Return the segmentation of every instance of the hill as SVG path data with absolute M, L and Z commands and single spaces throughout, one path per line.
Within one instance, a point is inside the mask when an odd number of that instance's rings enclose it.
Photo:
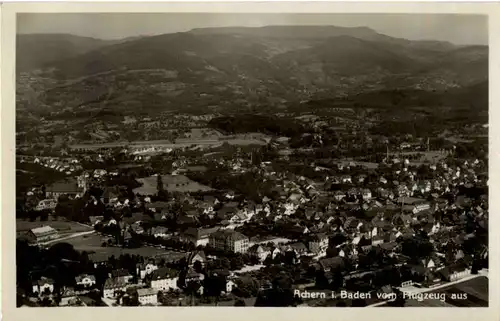
M 16 63 L 18 72 L 31 70 L 41 68 L 48 64 L 79 55 L 104 46 L 110 43 L 108 41 L 87 37 L 83 37 L 66 34 L 18 34 L 16 40 Z
M 218 28 L 196 29 L 189 32 L 143 37 L 110 43 L 96 40 L 75 38 L 63 41 L 64 36 L 55 36 L 58 40 L 52 45 L 45 35 L 32 35 L 44 53 L 37 64 L 45 66 L 40 74 L 29 73 L 18 80 L 18 109 L 29 108 L 37 110 L 58 110 L 63 105 L 65 109 L 90 111 L 102 108 L 103 101 L 118 114 L 137 112 L 138 107 L 147 112 L 159 112 L 167 110 L 211 110 L 238 112 L 252 108 L 269 108 L 282 107 L 291 102 L 349 96 L 384 90 L 444 91 L 454 89 L 459 90 L 488 80 L 488 47 L 478 46 L 458 47 L 448 43 L 435 41 L 411 41 L 382 35 L 369 28 L 345 28 L 330 26 L 273 26 L 258 28 Z M 69 42 L 77 42 L 58 54 L 57 47 Z M 21 55 L 29 55 L 25 49 Z M 32 61 L 35 55 L 31 50 Z

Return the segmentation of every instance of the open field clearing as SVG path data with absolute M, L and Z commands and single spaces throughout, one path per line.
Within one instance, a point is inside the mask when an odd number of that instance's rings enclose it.
M 67 243 L 73 245 L 74 249 L 80 251 L 85 251 L 92 254 L 93 258 L 103 259 L 107 259 L 108 257 L 113 255 L 117 257 L 123 254 L 140 255 L 147 257 L 154 257 L 158 256 L 165 257 L 165 259 L 174 259 L 181 258 L 186 255 L 181 252 L 176 252 L 154 247 L 129 248 L 113 247 L 101 247 L 102 243 L 109 237 L 103 237 L 97 234 L 93 234 L 89 235 L 81 236 L 61 241 L 60 243 Z
M 420 154 L 422 155 L 420 159 L 414 160 L 410 160 L 411 163 L 420 162 L 435 162 L 439 161 L 443 159 L 447 156 L 447 154 L 440 151 L 411 151 L 407 152 L 390 153 L 391 156 L 402 157 L 406 156 L 404 155 L 409 155 Z
M 91 231 L 92 227 L 82 224 L 70 221 L 57 220 L 37 221 L 31 222 L 27 220 L 16 219 L 16 232 L 26 232 L 32 229 L 44 226 L 50 226 L 55 229 L 61 234 L 68 234 L 82 232 Z
M 185 148 L 195 146 L 212 146 L 219 145 L 225 142 L 231 145 L 265 145 L 266 143 L 264 138 L 240 135 L 236 135 L 234 136 L 226 136 L 207 138 L 192 138 L 178 139 L 174 142 L 167 140 L 137 141 L 128 142 L 124 141 L 120 142 L 103 143 L 93 144 L 81 144 L 69 145 L 70 149 L 78 149 L 93 150 L 107 148 L 116 148 L 121 147 L 140 148 L 155 147 L 168 149 L 169 148 L 173 149 L 178 148 Z
M 213 190 L 209 187 L 201 184 L 197 182 L 191 180 L 187 177 L 183 175 L 162 175 L 162 179 L 165 191 L 174 192 L 176 191 L 181 192 L 191 192 L 206 191 Z M 151 177 L 140 178 L 136 180 L 144 185 L 133 190 L 134 193 L 138 193 L 142 195 L 151 195 L 157 192 L 157 176 L 149 176 Z

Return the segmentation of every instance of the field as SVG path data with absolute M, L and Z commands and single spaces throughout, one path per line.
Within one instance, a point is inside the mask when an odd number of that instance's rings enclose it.
M 92 227 L 82 224 L 76 222 L 59 220 L 36 221 L 32 222 L 28 221 L 29 220 L 16 219 L 16 232 L 25 232 L 31 229 L 39 227 L 48 225 L 59 231 L 60 235 L 76 233 L 81 232 L 91 231 Z
M 186 255 L 180 252 L 176 252 L 154 247 L 144 247 L 131 249 L 118 247 L 102 247 L 101 245 L 105 238 L 97 234 L 93 234 L 85 236 L 81 236 L 61 241 L 63 243 L 70 243 L 77 251 L 85 251 L 89 253 L 95 253 L 91 256 L 103 259 L 107 259 L 108 257 L 113 255 L 117 257 L 123 254 L 139 255 L 147 257 L 163 256 L 166 259 L 181 258 Z
M 418 163 L 431 162 L 437 162 L 443 159 L 447 156 L 447 154 L 440 151 L 419 151 L 415 152 L 405 152 L 391 153 L 392 156 L 403 157 L 406 155 L 419 154 L 423 154 L 423 156 L 418 160 L 410 160 L 410 163 L 414 164 Z
M 212 189 L 207 186 L 203 185 L 191 180 L 187 177 L 183 175 L 163 175 L 162 180 L 164 185 L 164 189 L 170 192 L 187 192 L 208 191 Z M 144 185 L 133 190 L 134 193 L 138 193 L 142 195 L 151 195 L 157 192 L 157 176 L 151 176 L 149 177 L 136 179 Z
M 167 149 L 184 148 L 195 146 L 214 146 L 219 145 L 225 142 L 232 145 L 265 145 L 266 143 L 263 138 L 253 135 L 238 135 L 236 136 L 223 136 L 219 137 L 215 136 L 211 138 L 192 138 L 178 139 L 174 142 L 167 140 L 136 141 L 128 142 L 127 141 L 106 143 L 90 144 L 81 144 L 69 145 L 70 149 L 77 149 L 94 150 L 106 148 L 128 147 L 133 148 L 143 148 L 154 147 Z

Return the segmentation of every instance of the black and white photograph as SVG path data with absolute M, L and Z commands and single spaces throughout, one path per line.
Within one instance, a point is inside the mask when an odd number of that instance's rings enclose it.
M 28 13 L 16 14 L 15 61 L 15 180 L 9 187 L 15 190 L 15 291 L 17 308 L 68 307 L 321 307 L 350 308 L 373 307 L 462 307 L 485 308 L 490 307 L 489 270 L 489 37 L 488 15 L 415 13 L 327 13 L 108 12 Z

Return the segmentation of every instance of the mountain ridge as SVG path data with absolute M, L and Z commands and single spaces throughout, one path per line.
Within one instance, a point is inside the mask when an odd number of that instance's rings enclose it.
M 269 26 L 261 28 L 242 28 L 248 35 L 233 33 L 234 29 L 196 29 L 192 31 L 140 37 L 126 41 L 115 41 L 102 46 L 98 43 L 84 48 L 83 53 L 70 54 L 58 60 L 45 63 L 38 74 L 29 73 L 18 80 L 19 106 L 44 106 L 52 109 L 59 105 L 69 108 L 93 108 L 100 100 L 100 93 L 114 92 L 113 97 L 107 100 L 117 108 L 140 104 L 155 111 L 182 107 L 187 108 L 248 108 L 252 106 L 278 107 L 288 102 L 351 95 L 388 89 L 443 91 L 454 88 L 461 89 L 488 80 L 488 46 L 450 46 L 446 43 L 431 41 L 418 42 L 386 36 L 368 28 L 340 28 L 329 26 L 318 38 L 317 27 L 303 27 Z M 262 32 L 287 35 L 281 38 L 261 36 Z M 34 99 L 32 94 L 35 84 L 39 93 Z M 26 79 L 31 79 L 28 85 Z

